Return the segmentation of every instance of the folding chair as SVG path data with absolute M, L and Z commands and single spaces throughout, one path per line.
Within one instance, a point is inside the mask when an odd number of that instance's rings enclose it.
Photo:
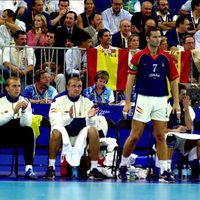
M 0 147 L 1 149 L 5 149 L 5 152 L 9 151 L 9 149 L 12 150 L 11 159 L 11 164 L 1 164 L 1 166 L 10 166 L 10 170 L 9 174 L 1 174 L 1 176 L 5 176 L 8 177 L 12 175 L 14 171 L 17 179 L 19 175 L 18 174 L 18 153 L 19 155 L 18 151 L 18 147 L 12 147 L 14 146 L 0 144 Z
M 194 126 L 193 133 L 196 134 L 200 134 L 200 120 L 194 120 L 194 124 L 193 122 Z
M 115 122 L 111 119 L 110 118 L 106 118 L 106 119 L 108 126 L 108 132 L 106 137 L 107 137 L 115 138 L 117 141 L 117 145 L 118 143 L 118 137 L 116 133 L 116 126 Z M 117 153 L 118 147 L 115 147 L 114 150 L 114 154 L 111 168 L 112 170 L 112 175 L 115 169 L 116 172 L 116 169 L 117 165 L 116 167 Z M 103 147 L 101 144 L 100 149 L 100 151 L 104 151 L 107 152 L 107 145 L 103 145 Z
M 152 176 L 154 172 L 154 158 L 155 152 L 153 148 L 154 143 L 154 137 L 153 137 L 151 125 L 147 123 L 145 127 L 144 131 L 140 139 L 137 144 L 135 149 L 134 152 L 139 157 L 143 156 L 146 157 L 146 163 L 144 166 L 145 168 L 149 168 L 149 170 L 147 178 L 152 178 Z M 117 124 L 117 131 L 119 139 L 120 154 L 118 157 L 119 159 L 118 164 L 120 163 L 122 151 L 124 143 L 124 142 L 129 135 L 131 129 L 132 123 L 132 119 L 120 119 Z

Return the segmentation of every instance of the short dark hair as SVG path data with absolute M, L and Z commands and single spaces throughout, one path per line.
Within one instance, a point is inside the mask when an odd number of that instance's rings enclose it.
M 5 12 L 6 10 L 8 17 L 12 17 L 14 22 L 16 19 L 16 14 L 13 10 L 9 9 L 6 9 L 2 11 Z
M 187 90 L 187 89 L 186 85 L 179 83 L 178 85 L 179 91 L 179 95 L 181 91 L 182 90 Z
M 188 34 L 189 35 L 185 35 L 183 38 L 183 44 L 185 44 L 187 39 L 189 38 L 193 38 L 194 40 L 194 37 L 193 36 Z
M 184 23 L 185 19 L 188 19 L 189 20 L 187 16 L 185 15 L 180 15 L 177 19 L 175 25 L 176 28 L 180 26 L 179 25 Z
M 78 33 L 79 37 L 77 39 L 77 45 L 79 45 L 83 42 L 87 41 L 87 40 L 91 39 L 91 37 L 89 33 L 81 29 L 79 31 L 79 35 Z
M 58 6 L 59 5 L 61 1 L 68 2 L 68 6 L 70 4 L 69 0 L 59 0 Z
M 72 11 L 69 11 L 65 14 L 67 15 L 69 13 L 74 14 L 74 20 L 76 21 L 77 20 L 77 16 L 76 12 Z
M 151 26 L 153 27 L 149 27 L 146 32 L 146 36 L 149 37 L 150 37 L 151 33 L 152 32 L 156 31 L 160 31 L 161 30 L 157 27 Z
M 34 83 L 35 82 L 39 81 L 42 74 L 47 73 L 49 73 L 47 71 L 42 69 L 39 69 L 35 71 L 34 79 Z
M 97 36 L 98 42 L 100 43 L 99 37 L 100 38 L 102 38 L 105 32 L 109 32 L 110 34 L 110 31 L 108 29 L 104 28 L 102 29 L 100 29 Z
M 26 32 L 21 30 L 17 30 L 19 31 L 16 31 L 13 35 L 14 40 L 19 38 L 19 35 L 26 35 Z
M 93 19 L 94 20 L 95 15 L 103 15 L 99 12 L 93 12 L 89 17 L 89 18 L 90 23 Z
M 192 0 L 191 3 L 191 10 L 194 11 L 195 10 L 195 6 L 199 6 L 200 2 L 199 0 Z

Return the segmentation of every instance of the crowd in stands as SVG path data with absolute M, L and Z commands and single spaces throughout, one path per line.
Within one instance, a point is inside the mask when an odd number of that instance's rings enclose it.
M 16 76 L 20 78 L 21 93 L 24 99 L 28 99 L 32 103 L 51 103 L 50 120 L 54 127 L 59 127 L 52 130 L 52 137 L 50 142 L 49 167 L 46 176 L 48 178 L 55 178 L 55 161 L 57 152 L 61 145 L 62 127 L 71 124 L 71 118 L 79 111 L 73 110 L 73 105 L 79 95 L 83 95 L 83 101 L 88 103 L 85 97 L 90 99 L 89 103 L 90 107 L 84 110 L 81 116 L 86 119 L 82 126 L 84 130 L 82 134 L 85 135 L 85 131 L 84 126 L 88 128 L 88 135 L 90 147 L 92 154 L 92 165 L 90 175 L 93 178 L 101 179 L 102 178 L 97 169 L 97 157 L 98 151 L 91 142 L 97 143 L 98 136 L 91 136 L 91 133 L 97 134 L 97 130 L 93 128 L 97 110 L 91 107 L 97 104 L 111 104 L 116 102 L 114 91 L 107 87 L 106 85 L 109 80 L 109 73 L 104 70 L 99 70 L 94 78 L 95 85 L 88 87 L 87 82 L 87 48 L 95 48 L 107 53 L 120 49 L 129 49 L 128 64 L 135 52 L 145 49 L 147 45 L 146 34 L 151 27 L 159 27 L 162 35 L 159 49 L 166 51 L 194 51 L 191 71 L 188 78 L 188 83 L 199 84 L 199 68 L 194 61 L 196 53 L 200 48 L 200 0 L 183 0 L 179 1 L 169 0 L 56 0 L 8 0 L 6 1 L 0 1 L 0 71 L 1 83 L 6 83 L 5 88 L 1 88 L 1 92 L 8 92 L 11 82 L 19 82 L 18 78 L 9 80 L 9 77 Z M 67 95 L 69 104 L 67 111 L 58 112 L 57 107 L 61 108 L 64 101 L 63 95 Z M 32 169 L 27 167 L 26 172 L 27 178 L 36 179 Z M 63 119 L 63 123 L 58 123 L 56 117 L 63 115 L 68 115 L 66 119 Z M 22 118 L 29 105 L 25 104 L 21 108 Z M 125 96 L 124 91 L 122 91 L 120 100 L 124 100 Z M 62 102 L 56 103 L 53 100 L 55 96 Z M 26 161 L 26 164 L 32 166 L 32 162 Z M 78 87 L 78 92 L 74 92 L 74 87 Z M 136 96 L 132 96 L 133 102 Z M 77 136 L 81 129 L 77 131 Z M 18 98 L 18 95 L 12 98 Z

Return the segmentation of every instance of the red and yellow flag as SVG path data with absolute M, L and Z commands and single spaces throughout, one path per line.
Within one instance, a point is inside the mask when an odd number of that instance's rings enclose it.
M 189 83 L 190 81 L 189 79 L 191 75 L 191 68 L 192 58 L 191 51 L 187 50 L 189 51 L 182 51 L 181 54 L 181 63 L 180 78 L 180 83 Z
M 106 70 L 109 74 L 110 77 L 107 86 L 111 89 L 115 91 L 116 90 L 125 90 L 126 83 L 127 79 L 128 61 L 128 57 L 129 51 L 124 49 L 115 49 L 108 53 L 108 52 L 93 48 L 89 48 L 88 50 L 87 48 L 87 53 L 88 73 L 88 86 L 90 86 L 94 84 L 94 78 L 96 74 L 97 71 L 102 70 Z

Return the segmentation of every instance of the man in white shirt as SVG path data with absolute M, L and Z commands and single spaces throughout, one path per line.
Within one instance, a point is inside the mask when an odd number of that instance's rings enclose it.
M 103 23 L 104 27 L 110 31 L 112 35 L 113 34 L 116 33 L 118 30 L 120 22 L 122 19 L 126 19 L 131 20 L 132 15 L 127 11 L 122 8 L 123 1 L 121 0 L 112 0 L 112 4 L 111 8 L 109 8 L 102 12 Z
M 10 75 L 11 74 L 15 76 L 19 76 L 21 78 L 22 90 L 24 89 L 26 84 L 29 78 L 31 82 L 32 80 L 32 74 L 33 68 L 35 64 L 35 56 L 33 48 L 25 48 L 17 47 L 11 46 L 13 47 L 6 47 L 3 51 L 3 67 L 5 78 L 6 80 Z M 26 45 L 26 41 L 27 35 L 26 37 L 26 32 L 22 31 L 16 31 L 14 35 L 15 42 L 16 46 L 24 46 Z
M 13 34 L 18 30 L 21 30 L 26 31 L 26 27 L 25 23 L 17 19 L 16 18 L 16 14 L 11 9 L 7 9 L 3 11 L 2 18 L 0 20 L 0 46 L 14 45 L 14 39 L 12 35 Z

